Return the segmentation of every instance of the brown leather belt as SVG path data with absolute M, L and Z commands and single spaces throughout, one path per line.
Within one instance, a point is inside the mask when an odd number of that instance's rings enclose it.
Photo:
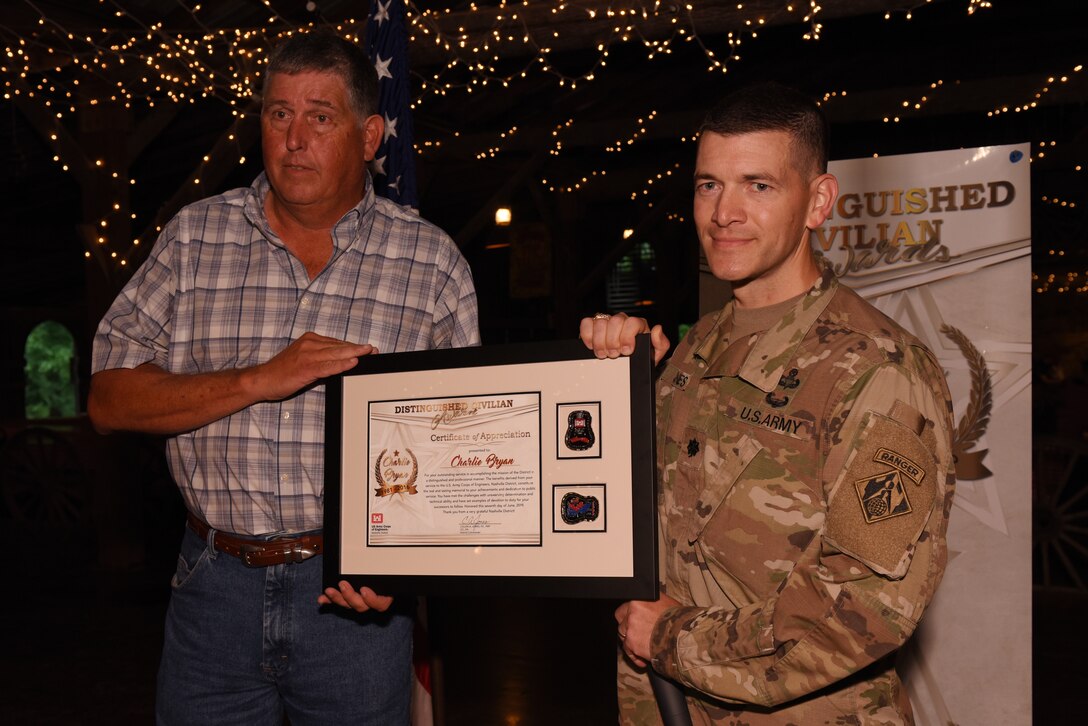
M 239 537 L 217 530 L 213 541 L 215 549 L 241 559 L 248 567 L 261 567 L 289 563 L 299 563 L 323 551 L 323 538 L 321 534 L 311 534 L 295 537 L 281 537 L 267 540 Z M 190 512 L 187 519 L 188 527 L 202 539 L 206 539 L 211 527 Z

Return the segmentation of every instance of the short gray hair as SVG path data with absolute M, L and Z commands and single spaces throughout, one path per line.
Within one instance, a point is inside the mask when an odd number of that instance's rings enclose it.
M 323 28 L 304 33 L 296 33 L 278 45 L 271 54 L 266 68 L 265 85 L 271 75 L 281 73 L 291 75 L 308 71 L 333 71 L 341 76 L 347 88 L 350 102 L 361 120 L 377 112 L 379 103 L 378 78 L 373 64 L 360 47 L 328 29 Z

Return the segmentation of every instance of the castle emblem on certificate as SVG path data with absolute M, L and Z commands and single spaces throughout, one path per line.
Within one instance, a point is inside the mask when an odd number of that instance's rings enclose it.
M 520 546 L 541 544 L 541 504 L 540 394 L 533 392 L 369 402 L 368 441 L 370 482 L 366 516 L 368 546 Z

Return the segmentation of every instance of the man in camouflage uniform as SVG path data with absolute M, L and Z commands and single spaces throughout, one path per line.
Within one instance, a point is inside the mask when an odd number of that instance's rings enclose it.
M 894 668 L 895 652 L 914 631 L 943 574 L 946 558 L 945 534 L 954 486 L 951 401 L 941 369 L 927 347 L 839 282 L 808 245 L 809 230 L 825 222 L 838 194 L 837 180 L 826 172 L 826 123 L 815 104 L 783 86 L 763 85 L 740 91 L 721 102 L 704 121 L 696 164 L 694 218 L 712 273 L 732 284 L 735 299 L 698 322 L 665 365 L 657 386 L 661 596 L 657 602 L 626 602 L 616 612 L 623 652 L 618 666 L 621 723 L 660 724 L 647 675 L 647 665 L 683 686 L 694 724 L 912 724 L 910 704 Z M 581 338 L 602 357 L 625 354 L 648 323 L 621 315 L 584 319 Z M 650 334 L 659 360 L 669 346 L 658 326 Z

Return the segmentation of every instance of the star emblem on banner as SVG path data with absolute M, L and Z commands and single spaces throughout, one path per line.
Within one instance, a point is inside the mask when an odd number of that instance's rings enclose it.
M 923 286 L 910 290 L 893 293 L 870 301 L 881 311 L 900 322 L 929 346 L 945 371 L 950 388 L 955 398 L 954 408 L 958 413 L 967 409 L 966 392 L 971 390 L 969 366 L 963 352 L 948 335 L 941 332 L 942 325 L 948 324 L 931 288 Z M 1031 376 L 1031 360 L 1028 343 L 1017 341 L 1003 342 L 979 339 L 978 345 L 986 351 L 986 365 L 992 377 L 993 393 L 993 418 L 1001 418 L 1004 406 L 1012 404 L 1017 394 L 1025 388 Z M 1001 469 L 994 467 L 997 473 L 979 480 L 958 480 L 953 506 L 968 513 L 984 525 L 1003 534 L 1008 534 L 1008 520 L 999 493 L 999 479 L 1002 475 Z M 980 450 L 992 449 L 984 436 L 976 447 Z
M 375 64 L 375 69 L 377 73 L 379 81 L 384 78 L 394 79 L 389 67 L 392 61 L 392 57 L 383 60 L 380 55 L 376 55 Z
M 386 113 L 384 116 L 384 142 L 388 142 L 390 137 L 397 137 L 397 132 L 396 128 L 397 122 L 397 118 L 395 117 L 391 119 Z
M 387 174 L 384 167 L 387 157 L 388 156 L 382 156 L 380 157 L 376 157 L 372 163 L 372 173 L 377 176 Z

